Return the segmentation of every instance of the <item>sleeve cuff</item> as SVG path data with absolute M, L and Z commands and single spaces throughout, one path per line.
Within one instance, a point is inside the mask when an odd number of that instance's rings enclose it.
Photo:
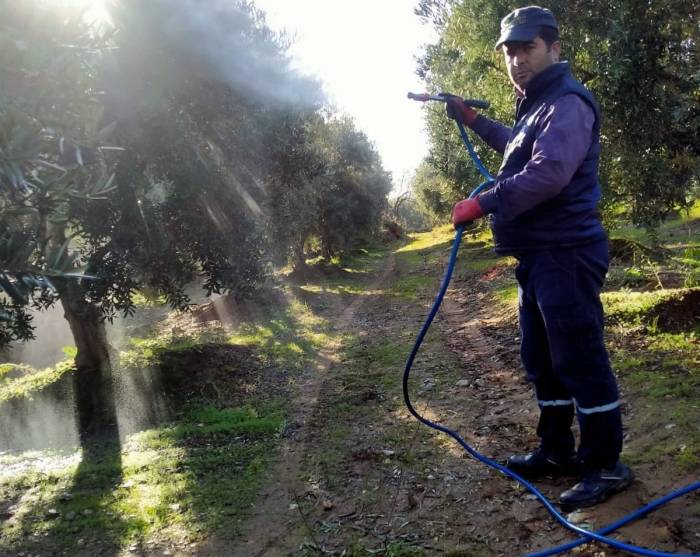
M 490 120 L 478 113 L 476 117 L 469 126 L 473 130 L 479 135 L 483 137 L 483 133 L 484 134 L 488 133 L 490 125 Z
M 498 199 L 494 190 L 496 188 L 491 188 L 491 189 L 477 197 L 478 202 L 484 214 L 489 214 L 497 212 L 498 206 Z

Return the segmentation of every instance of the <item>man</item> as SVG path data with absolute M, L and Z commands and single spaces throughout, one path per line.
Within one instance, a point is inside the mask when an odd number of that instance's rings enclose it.
M 495 48 L 502 49 L 509 74 L 517 95 L 515 123 L 512 129 L 477 114 L 458 97 L 451 97 L 447 104 L 448 115 L 470 127 L 504 157 L 493 188 L 475 198 L 457 202 L 452 213 L 455 227 L 489 214 L 497 252 L 517 257 L 522 361 L 529 380 L 533 382 L 540 411 L 538 427 L 540 446 L 529 454 L 509 457 L 506 467 L 527 478 L 580 475 L 580 482 L 560 495 L 560 504 L 567 510 L 593 505 L 628 487 L 634 478 L 630 469 L 618 460 L 622 445 L 622 428 L 617 386 L 609 364 L 603 337 L 603 316 L 600 293 L 608 267 L 607 239 L 596 208 L 601 189 L 598 180 L 600 113 L 592 94 L 571 76 L 568 65 L 559 61 L 561 46 L 553 12 L 535 5 L 514 10 L 501 21 L 501 35 Z M 577 455 L 571 427 L 575 410 L 582 431 Z

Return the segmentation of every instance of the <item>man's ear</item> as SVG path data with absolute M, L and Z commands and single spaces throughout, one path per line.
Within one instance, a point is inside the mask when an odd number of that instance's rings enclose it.
M 550 46 L 550 51 L 552 54 L 552 58 L 554 62 L 559 62 L 560 57 L 561 53 L 561 43 L 558 39 Z

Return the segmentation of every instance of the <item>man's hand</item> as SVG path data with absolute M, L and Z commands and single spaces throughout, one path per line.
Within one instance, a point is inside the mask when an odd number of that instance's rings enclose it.
M 465 199 L 455 204 L 452 213 L 452 221 L 455 228 L 461 225 L 468 225 L 474 220 L 482 217 L 484 213 L 476 198 Z
M 440 93 L 440 95 L 446 99 L 446 108 L 447 116 L 452 119 L 470 127 L 479 114 L 471 107 L 464 104 L 462 97 L 446 93 Z

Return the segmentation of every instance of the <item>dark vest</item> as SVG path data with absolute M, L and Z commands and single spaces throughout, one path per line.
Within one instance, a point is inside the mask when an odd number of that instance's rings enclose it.
M 556 196 L 509 220 L 505 219 L 497 213 L 491 214 L 491 225 L 494 235 L 496 252 L 506 254 L 516 254 L 527 251 L 581 245 L 606 238 L 597 209 L 597 203 L 601 194 L 598 172 L 600 149 L 600 111 L 592 94 L 571 76 L 567 63 L 559 63 L 551 66 L 535 76 L 526 88 L 526 96 L 517 100 L 515 123 L 505 151 L 503 162 L 496 179 L 507 178 L 521 171 L 531 158 L 534 141 L 542 120 L 551 105 L 560 97 L 573 93 L 578 95 L 591 106 L 595 114 L 592 143 L 586 157 L 566 187 Z M 578 133 L 573 128 L 570 133 Z

